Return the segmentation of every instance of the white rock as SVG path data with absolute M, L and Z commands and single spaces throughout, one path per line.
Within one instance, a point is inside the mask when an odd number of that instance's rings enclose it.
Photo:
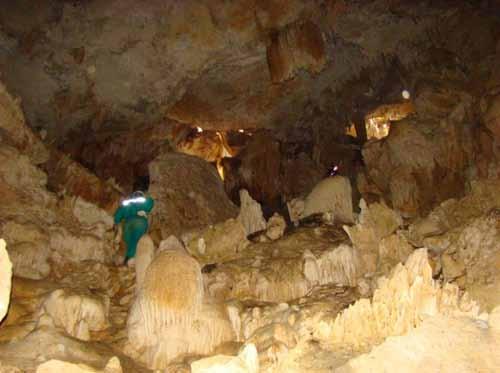
M 6 250 L 6 245 L 4 240 L 0 238 L 0 304 L 0 322 L 2 321 L 6 314 L 8 310 L 10 301 L 11 285 L 12 269 L 12 265 L 9 259 L 9 256 Z
M 51 324 L 57 327 L 61 327 L 70 335 L 76 338 L 87 341 L 91 339 L 90 332 L 105 330 L 109 325 L 108 319 L 109 309 L 109 298 L 103 299 L 88 295 L 72 293 L 63 289 L 59 289 L 52 292 L 43 303 L 40 315 L 39 325 Z
M 256 232 L 266 229 L 266 222 L 263 216 L 262 210 L 260 204 L 256 201 L 252 199 L 247 190 L 243 189 L 239 191 L 240 201 L 240 212 L 237 219 L 241 222 L 248 236 Z

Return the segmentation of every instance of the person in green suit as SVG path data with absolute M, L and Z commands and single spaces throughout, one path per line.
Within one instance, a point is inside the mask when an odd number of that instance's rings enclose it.
M 154 200 L 140 191 L 136 191 L 123 201 L 120 206 L 116 211 L 114 215 L 114 222 L 116 226 L 123 222 L 122 237 L 127 248 L 124 264 L 127 264 L 129 260 L 135 256 L 138 242 L 143 235 L 148 231 L 148 215 L 154 207 Z

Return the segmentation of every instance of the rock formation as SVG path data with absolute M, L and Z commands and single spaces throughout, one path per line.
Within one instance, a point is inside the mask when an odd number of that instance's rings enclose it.
M 128 323 L 128 335 L 130 346 L 130 354 L 139 359 L 151 367 L 156 369 L 165 367 L 176 358 L 186 354 L 208 354 L 221 343 L 231 340 L 233 331 L 222 306 L 205 302 L 201 272 L 201 268 L 195 260 L 185 253 L 169 250 L 161 250 L 148 268 L 141 288 L 129 314 Z
M 2 239 L 0 242 L 0 266 L 2 269 L 2 273 L 0 285 L 0 322 L 3 320 L 8 310 L 10 301 L 11 285 L 12 269 L 12 265 L 5 247 L 5 241 Z
M 261 231 L 266 229 L 266 222 L 263 216 L 261 207 L 259 203 L 252 199 L 248 192 L 244 189 L 239 191 L 240 201 L 240 212 L 237 219 L 241 222 L 244 227 L 247 234 L 248 235 Z
M 86 1 L 0 1 L 0 238 L 0 372 L 231 372 L 254 373 L 400 371 L 497 372 L 500 341 L 500 71 L 500 3 L 496 1 L 325 0 L 319 1 L 280 0 Z M 141 188 L 155 199 L 147 233 L 140 237 L 136 257 L 124 265 L 121 232 L 114 226 L 112 214 L 124 195 Z
M 237 209 L 226 196 L 221 180 L 215 168 L 199 158 L 187 155 L 174 153 L 167 153 L 154 160 L 150 165 L 150 193 L 156 202 L 152 215 L 152 225 L 150 229 L 153 238 L 165 239 L 172 234 L 180 237 L 182 233 L 226 220 L 237 215 Z

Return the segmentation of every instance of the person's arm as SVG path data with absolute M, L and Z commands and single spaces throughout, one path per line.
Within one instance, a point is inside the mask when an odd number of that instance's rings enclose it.
M 121 205 L 117 210 L 114 215 L 114 224 L 116 225 L 120 223 L 122 221 L 123 217 L 123 208 Z

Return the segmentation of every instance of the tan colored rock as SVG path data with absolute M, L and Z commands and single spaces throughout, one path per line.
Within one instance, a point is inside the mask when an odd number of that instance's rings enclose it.
M 226 311 L 221 305 L 204 302 L 203 283 L 200 266 L 197 261 L 185 253 L 171 250 L 161 250 L 148 268 L 141 288 L 129 314 L 128 322 L 129 354 L 154 369 L 163 369 L 176 358 L 188 354 L 208 354 L 217 346 L 234 338 L 234 333 Z
M 334 284 L 349 286 L 356 286 L 358 277 L 363 273 L 358 252 L 347 244 L 332 244 L 329 228 L 325 228 L 325 232 L 309 228 L 286 235 L 279 240 L 271 242 L 261 242 L 252 244 L 243 252 L 239 258 L 226 263 L 218 263 L 211 271 L 204 273 L 205 286 L 209 295 L 219 300 L 232 299 L 249 299 L 274 302 L 284 302 L 303 297 L 317 285 Z M 342 241 L 347 239 L 343 233 L 338 231 L 333 234 L 341 234 Z
M 402 225 L 402 220 L 399 214 L 389 208 L 383 203 L 374 203 L 368 206 L 363 199 L 360 202 L 361 211 L 358 223 L 353 226 L 342 226 L 349 236 L 354 246 L 359 252 L 365 269 L 368 273 L 374 273 L 377 269 L 377 265 L 382 263 L 379 257 L 381 251 L 386 258 L 385 252 L 388 250 L 387 244 L 391 245 L 389 241 L 385 241 L 382 247 L 379 247 L 383 239 L 389 236 L 396 231 L 396 229 Z
M 267 131 L 259 131 L 252 136 L 248 143 L 237 156 L 226 160 L 223 163 L 225 170 L 225 176 L 224 185 L 228 194 L 233 198 L 237 198 L 238 194 L 241 189 L 246 189 L 254 200 L 266 206 L 278 206 L 282 201 L 281 158 L 280 144 L 275 137 Z
M 352 191 L 349 179 L 341 176 L 337 176 L 333 177 L 327 178 L 317 184 L 311 192 L 305 199 L 304 210 L 300 218 L 304 218 L 313 214 L 328 212 L 333 212 L 336 221 L 347 223 L 351 223 L 354 222 L 352 203 Z
M 500 333 L 500 306 L 498 306 L 494 309 L 493 309 L 489 316 L 489 320 L 488 320 L 490 328 L 498 333 Z
M 51 271 L 51 267 L 49 261 L 52 253 L 49 245 L 47 241 L 40 241 L 39 243 L 27 242 L 12 244 L 10 249 L 12 261 L 14 266 L 14 272 L 16 276 L 22 277 L 35 280 L 43 279 L 49 275 Z
M 261 207 L 259 203 L 252 199 L 247 190 L 243 189 L 239 191 L 240 199 L 240 212 L 237 219 L 241 222 L 245 229 L 247 235 L 266 229 L 266 222 L 263 216 Z
M 325 47 L 321 31 L 317 25 L 310 21 L 301 23 L 291 24 L 279 33 L 272 34 L 271 41 L 267 51 L 267 58 L 272 80 L 275 82 L 281 82 L 293 78 L 297 70 L 303 68 L 316 73 L 320 72 L 326 64 L 326 56 Z
M 230 219 L 226 221 L 209 227 L 198 233 L 191 234 L 185 239 L 186 247 L 191 255 L 195 256 L 200 262 L 207 263 L 211 263 L 225 261 L 240 256 L 240 253 L 245 250 L 249 243 L 246 238 L 247 234 L 241 222 L 236 219 Z
M 12 265 L 9 259 L 9 256 L 6 250 L 6 246 L 5 242 L 2 238 L 0 241 L 0 268 L 2 268 L 0 276 L 0 322 L 3 320 L 9 308 L 11 288 Z
M 109 326 L 108 318 L 110 305 L 109 299 L 83 294 L 72 293 L 66 290 L 60 289 L 51 293 L 44 302 L 41 308 L 39 325 L 51 325 L 63 328 L 67 333 L 73 337 L 86 341 L 91 340 L 91 332 L 101 331 L 105 329 Z
M 417 114 L 392 124 L 388 137 L 382 140 L 366 143 L 363 149 L 363 157 L 369 177 L 386 200 L 391 202 L 394 209 L 406 218 L 413 218 L 427 214 L 435 205 L 450 198 L 462 196 L 465 186 L 467 165 L 473 163 L 475 141 L 476 137 L 468 124 L 473 120 L 469 115 L 473 101 L 469 94 L 450 88 L 434 87 L 435 92 L 444 92 L 445 100 L 436 100 L 438 106 L 445 101 L 449 102 L 437 110 L 427 111 L 421 108 L 426 106 L 417 104 Z M 435 188 L 435 179 L 440 178 L 440 188 Z
M 348 363 L 334 371 L 340 373 L 368 372 L 379 373 L 397 370 L 401 372 L 416 373 L 424 370 L 440 372 L 496 372 L 500 366 L 500 355 L 490 351 L 496 351 L 500 342 L 500 333 L 487 325 L 484 321 L 467 318 L 452 318 L 439 315 L 423 321 L 421 325 L 404 336 L 389 337 L 385 342 L 373 349 L 370 353 L 362 355 L 349 361 Z
M 34 135 L 30 128 L 26 124 L 24 115 L 20 107 L 20 100 L 15 100 L 7 91 L 4 85 L 0 81 L 0 126 L 7 138 L 5 140 L 18 149 L 22 153 L 28 156 L 34 164 L 40 164 L 45 162 L 48 158 L 48 152 L 41 139 Z
M 287 208 L 289 215 L 291 221 L 296 225 L 299 221 L 304 212 L 305 207 L 305 203 L 303 199 L 299 198 L 295 198 L 287 203 Z
M 188 253 L 185 247 L 181 241 L 176 237 L 172 235 L 165 240 L 161 241 L 159 246 L 158 251 L 169 250 L 182 252 L 187 254 Z
M 103 373 L 122 373 L 122 370 L 119 359 L 113 356 L 103 370 L 97 370 L 87 365 L 83 364 L 76 364 L 58 360 L 50 360 L 38 366 L 36 373 Z
M 276 213 L 268 220 L 266 228 L 266 237 L 273 241 L 278 239 L 282 237 L 284 234 L 286 227 L 286 222 L 284 218 L 280 215 Z
M 478 180 L 471 183 L 471 190 L 466 196 L 460 199 L 450 199 L 443 202 L 438 206 L 426 217 L 413 223 L 409 228 L 409 237 L 411 241 L 418 245 L 423 245 L 425 238 L 442 235 L 452 229 L 463 225 L 471 219 L 479 217 L 483 215 L 494 208 L 500 208 L 500 180 L 492 179 L 494 180 Z
M 391 269 L 399 263 L 404 263 L 413 251 L 414 249 L 401 234 L 393 234 L 382 239 L 379 243 L 378 250 L 378 262 L 377 267 L 381 272 L 385 274 L 389 273 Z
M 259 362 L 257 350 L 253 344 L 247 344 L 237 356 L 233 356 L 217 355 L 199 360 L 191 363 L 191 372 L 194 373 L 259 373 Z
M 111 263 L 114 255 L 115 249 L 110 241 L 106 241 L 97 235 L 99 232 L 92 230 L 75 229 L 73 226 L 71 230 L 63 227 L 52 227 L 50 230 L 50 247 L 53 251 L 52 258 L 57 263 L 68 262 L 79 262 L 87 260 L 91 260 L 103 263 Z
M 465 316 L 479 318 L 479 306 L 466 295 L 461 295 L 456 285 L 446 284 L 442 287 L 432 279 L 432 271 L 428 262 L 426 249 L 417 249 L 408 259 L 404 265 L 398 264 L 388 278 L 382 277 L 371 301 L 363 298 L 338 315 L 332 323 L 321 323 L 316 331 L 318 338 L 330 340 L 333 344 L 347 348 L 361 349 L 381 343 L 386 337 L 402 335 L 421 324 L 423 319 L 430 316 Z
M 441 258 L 441 262 L 443 269 L 443 276 L 446 281 L 452 281 L 458 278 L 457 283 L 468 291 L 473 298 L 485 309 L 489 311 L 500 303 L 500 272 L 497 268 L 500 268 L 500 209 L 493 209 L 482 217 L 471 220 L 462 227 L 458 228 L 441 238 L 449 244 Z
M 218 223 L 237 216 L 237 208 L 230 201 L 225 193 L 222 182 L 215 168 L 203 160 L 192 156 L 176 153 L 165 153 L 149 164 L 150 178 L 150 192 L 155 201 L 155 206 L 151 214 L 152 220 L 150 231 L 151 236 L 158 236 L 161 240 L 173 235 L 180 237 L 183 233 Z
M 49 182 L 51 189 L 64 194 L 80 197 L 89 202 L 93 203 L 110 212 L 111 212 L 117 207 L 121 195 L 120 191 L 116 189 L 112 183 L 106 182 L 100 179 L 89 170 L 66 155 L 54 149 L 50 153 L 50 159 L 44 164 L 44 168 L 48 175 L 50 175 Z
M 138 290 L 141 289 L 147 269 L 150 264 L 153 260 L 155 252 L 155 247 L 153 241 L 149 235 L 145 233 L 140 239 L 137 245 L 137 250 L 135 258 L 136 285 L 136 291 L 140 291 Z

